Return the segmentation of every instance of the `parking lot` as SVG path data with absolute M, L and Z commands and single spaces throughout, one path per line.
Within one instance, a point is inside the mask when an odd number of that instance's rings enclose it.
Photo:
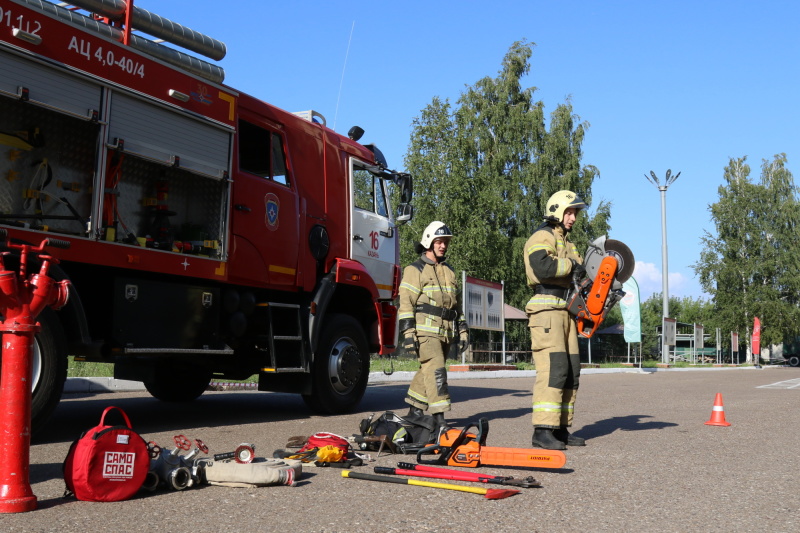
M 489 500 L 478 494 L 342 478 L 338 469 L 308 467 L 298 485 L 245 489 L 205 486 L 179 491 L 144 492 L 128 502 L 94 503 L 65 499 L 61 465 L 71 442 L 84 430 L 97 424 L 102 410 L 111 404 L 123 408 L 142 437 L 172 448 L 175 434 L 205 441 L 212 454 L 232 450 L 242 442 L 255 443 L 257 455 L 269 457 L 291 437 L 326 431 L 348 436 L 358 431 L 359 420 L 374 412 L 407 410 L 402 402 L 407 382 L 371 383 L 358 412 L 338 417 L 313 416 L 298 396 L 255 392 L 208 392 L 192 404 L 164 404 L 141 392 L 66 395 L 47 434 L 31 446 L 31 486 L 38 499 L 37 511 L 0 515 L 0 529 L 5 532 L 86 531 L 280 531 L 284 532 L 505 531 L 797 531 L 800 527 L 800 506 L 797 495 L 800 368 L 771 367 L 762 369 L 661 370 L 657 372 L 625 371 L 583 375 L 573 431 L 588 440 L 586 448 L 569 448 L 566 467 L 558 470 L 482 467 L 477 470 L 496 475 L 533 476 L 543 485 L 505 499 Z M 491 421 L 486 446 L 530 448 L 531 378 L 451 379 L 454 406 L 449 418 L 456 428 L 485 416 Z M 707 426 L 716 393 L 722 393 L 728 427 Z M 396 466 L 398 461 L 414 462 L 414 456 L 385 455 L 353 471 L 371 473 L 373 465 Z

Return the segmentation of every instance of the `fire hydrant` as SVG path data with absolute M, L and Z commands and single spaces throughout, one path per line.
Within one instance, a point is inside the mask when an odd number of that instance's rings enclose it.
M 57 310 L 67 303 L 70 284 L 67 280 L 57 282 L 47 275 L 51 263 L 58 263 L 57 259 L 41 253 L 46 246 L 69 248 L 70 242 L 54 239 L 44 239 L 38 247 L 26 244 L 13 244 L 8 241 L 6 230 L 0 230 L 0 245 L 20 251 L 19 273 L 5 269 L 5 257 L 9 252 L 0 253 L 0 313 L 3 319 L 0 323 L 2 335 L 2 366 L 0 370 L 0 455 L 3 459 L 0 463 L 0 513 L 24 512 L 36 509 L 36 497 L 32 492 L 29 473 L 30 459 L 32 372 L 32 358 L 34 338 L 41 325 L 35 319 L 46 306 Z M 30 253 L 37 254 L 41 262 L 40 272 L 26 276 L 28 257 Z

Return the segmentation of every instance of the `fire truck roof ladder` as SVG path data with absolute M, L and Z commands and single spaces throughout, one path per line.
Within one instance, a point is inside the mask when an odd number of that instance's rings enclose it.
M 221 60 L 226 55 L 226 47 L 224 43 L 148 11 L 134 5 L 131 19 L 133 27 L 152 36 L 162 39 L 214 60 Z M 124 0 L 71 0 L 70 3 L 92 12 L 103 15 L 115 21 L 124 21 L 128 2 Z
M 153 36 L 214 59 L 221 59 L 225 54 L 225 44 L 216 40 L 146 11 L 134 8 L 133 26 Z M 118 42 L 124 42 L 124 32 L 118 28 L 63 7 L 61 5 L 74 5 L 89 11 L 95 11 L 94 7 L 102 7 L 104 11 L 113 14 L 106 16 L 112 19 L 119 16 L 113 8 L 119 4 L 125 5 L 125 0 L 73 0 L 67 3 L 57 5 L 44 0 L 18 0 L 31 8 L 73 24 L 88 31 Z M 224 70 L 218 66 L 137 35 L 130 35 L 130 46 L 160 60 L 178 67 L 192 74 L 206 79 L 214 83 L 221 83 L 224 79 Z M 141 27 L 137 25 L 135 13 L 139 13 Z

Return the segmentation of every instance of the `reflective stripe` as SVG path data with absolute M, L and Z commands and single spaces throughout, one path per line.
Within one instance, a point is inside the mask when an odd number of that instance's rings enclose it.
M 456 294 L 456 287 L 442 287 L 436 286 L 430 285 L 432 286 L 426 286 L 423 290 L 426 296 L 430 297 L 433 294 L 442 292 L 445 293 L 451 293 Z
M 413 319 L 414 317 L 414 313 L 412 312 L 404 312 L 398 314 L 398 318 L 399 320 L 406 319 Z
M 556 306 L 563 306 L 567 304 L 566 300 L 550 295 L 537 295 L 528 300 L 527 306 L 545 306 L 549 307 Z
M 574 411 L 574 404 L 562 404 L 554 403 L 538 402 L 533 404 L 533 412 L 553 412 L 570 411 Z
M 451 404 L 450 400 L 448 399 L 446 400 L 442 400 L 428 405 L 432 408 L 437 407 L 441 407 L 450 406 Z
M 417 393 L 409 389 L 407 392 L 407 395 L 412 398 L 418 401 L 427 405 L 428 403 L 428 399 L 424 396 Z
M 406 282 L 402 282 L 399 288 L 408 290 L 414 294 L 418 294 L 417 295 L 421 293 L 420 289 Z
M 533 407 L 534 412 L 536 411 L 550 413 L 556 413 L 561 411 L 561 403 L 534 402 Z
M 526 251 L 527 255 L 530 255 L 536 251 L 543 250 L 549 252 L 555 253 L 555 249 L 548 245 L 544 243 L 537 243 L 529 247 Z
M 452 339 L 456 336 L 452 330 L 447 330 L 443 328 L 435 326 L 427 325 L 423 325 L 418 323 L 416 328 L 418 332 L 425 332 L 432 333 L 438 336 L 442 336 L 448 339 Z
M 565 275 L 569 272 L 571 265 L 571 259 L 558 259 L 558 265 L 556 275 L 556 277 L 561 277 Z

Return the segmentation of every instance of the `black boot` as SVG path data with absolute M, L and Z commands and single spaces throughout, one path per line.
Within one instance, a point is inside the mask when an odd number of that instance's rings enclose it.
M 420 408 L 412 406 L 412 408 L 411 406 L 407 415 L 409 417 L 413 417 L 422 416 L 424 415 L 424 411 Z
M 555 437 L 553 429 L 535 427 L 532 439 L 532 446 L 540 448 L 554 450 L 566 450 L 566 445 Z
M 583 438 L 572 435 L 564 425 L 558 429 L 554 430 L 553 434 L 555 438 L 568 446 L 585 446 L 585 439 Z
M 433 413 L 434 420 L 436 424 L 437 429 L 439 432 L 446 431 L 450 428 L 446 421 L 443 413 Z

